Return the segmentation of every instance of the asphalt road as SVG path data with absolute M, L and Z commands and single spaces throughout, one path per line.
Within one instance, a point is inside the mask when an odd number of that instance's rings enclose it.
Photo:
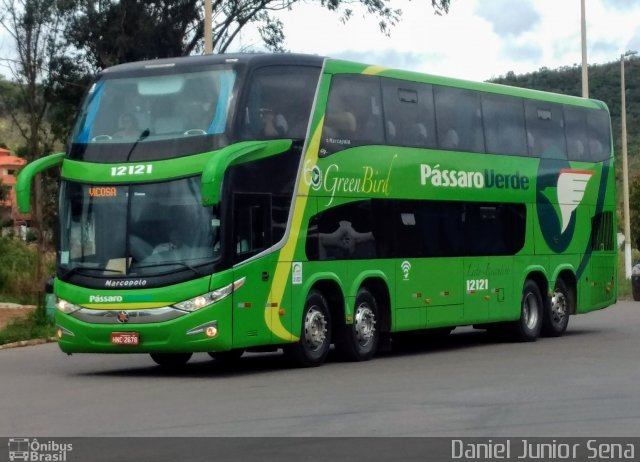
M 367 363 L 342 363 L 332 359 L 319 369 L 291 369 L 279 354 L 249 355 L 234 368 L 221 366 L 204 355 L 195 355 L 185 370 L 179 373 L 164 372 L 145 355 L 64 355 L 52 344 L 0 351 L 0 436 L 46 435 L 51 436 L 458 436 L 640 436 L 640 303 L 623 302 L 602 311 L 571 318 L 568 334 L 559 339 L 542 339 L 532 344 L 506 343 L 469 328 L 459 329 L 438 344 L 387 353 Z

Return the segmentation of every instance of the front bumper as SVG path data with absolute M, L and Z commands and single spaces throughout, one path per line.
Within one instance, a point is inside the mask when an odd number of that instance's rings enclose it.
M 60 312 L 56 312 L 56 322 L 58 333 L 58 343 L 61 350 L 67 353 L 159 353 L 186 352 L 209 352 L 230 350 L 232 345 L 231 297 L 191 313 L 170 319 L 158 309 L 140 310 L 127 310 L 126 305 L 121 308 L 125 314 L 132 314 L 127 322 L 117 322 L 117 314 L 108 314 L 104 311 L 82 309 L 82 316 L 78 317 Z M 133 346 L 112 344 L 111 335 L 115 332 L 137 332 L 139 336 L 139 345 Z M 215 325 L 218 333 L 213 337 L 209 337 L 203 326 Z M 147 312 L 148 316 L 141 316 L 140 312 Z M 152 319 L 158 322 L 148 322 Z

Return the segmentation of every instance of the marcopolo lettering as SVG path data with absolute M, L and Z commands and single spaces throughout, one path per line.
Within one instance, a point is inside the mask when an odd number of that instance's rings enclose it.
M 484 173 L 477 171 L 471 171 L 448 169 L 441 169 L 439 164 L 432 166 L 425 164 L 420 165 L 421 186 L 426 186 L 428 182 L 435 187 L 468 188 L 480 189 L 485 188 L 524 190 L 529 189 L 530 178 L 520 175 L 518 171 L 513 174 L 500 174 L 492 170 L 485 169 Z
M 104 284 L 105 287 L 143 287 L 147 285 L 147 280 L 143 279 L 137 279 L 133 280 L 106 280 Z
M 89 297 L 89 302 L 92 303 L 103 303 L 122 302 L 124 297 L 120 296 L 106 296 L 96 295 L 92 295 L 90 296 Z

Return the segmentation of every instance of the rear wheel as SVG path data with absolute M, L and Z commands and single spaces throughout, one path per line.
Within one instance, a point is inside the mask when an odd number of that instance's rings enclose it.
M 543 303 L 541 294 L 537 284 L 532 280 L 527 280 L 524 285 L 521 306 L 521 311 L 520 318 L 512 323 L 511 332 L 515 340 L 523 342 L 529 342 L 534 341 L 539 337 L 542 326 L 543 312 Z
M 640 301 L 640 281 L 637 276 L 632 276 L 632 292 L 633 300 L 636 301 Z
M 545 315 L 543 320 L 542 335 L 549 337 L 558 337 L 563 335 L 567 328 L 569 320 L 569 316 L 575 305 L 575 300 L 572 292 L 567 286 L 562 279 L 558 278 L 555 285 L 554 291 L 545 310 Z
M 376 353 L 379 341 L 379 331 L 376 327 L 378 320 L 378 310 L 377 303 L 373 295 L 366 288 L 362 288 L 358 293 L 355 303 L 353 323 L 349 325 L 344 325 L 340 336 L 336 341 L 336 348 L 340 356 L 345 359 L 351 361 L 365 361 L 371 359 Z
M 299 341 L 285 347 L 285 353 L 294 364 L 303 367 L 313 367 L 321 365 L 325 360 L 331 344 L 331 319 L 329 309 L 326 301 L 323 295 L 316 290 L 312 290 L 307 297 L 303 312 L 301 334 Z
M 170 368 L 178 368 L 184 366 L 188 362 L 192 355 L 192 353 L 152 353 L 150 355 L 153 361 L 159 365 L 163 367 Z

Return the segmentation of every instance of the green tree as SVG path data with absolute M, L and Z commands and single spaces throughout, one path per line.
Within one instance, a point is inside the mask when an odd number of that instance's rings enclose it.
M 120 63 L 146 59 L 188 55 L 203 51 L 204 13 L 203 0 L 69 0 L 66 17 L 68 22 L 66 29 L 66 37 L 94 71 Z M 212 0 L 212 30 L 214 51 L 220 54 L 227 51 L 240 31 L 249 24 L 257 25 L 266 47 L 273 51 L 282 51 L 285 34 L 282 23 L 273 15 L 278 11 L 292 9 L 304 0 Z M 363 5 L 368 13 L 376 17 L 382 33 L 389 33 L 390 28 L 398 22 L 402 11 L 390 7 L 390 0 L 318 0 L 322 6 L 337 13 L 342 21 L 347 21 L 353 14 L 353 5 Z M 450 0 L 430 0 L 436 14 L 448 13 Z
M 23 155 L 28 161 L 32 161 L 51 151 L 53 142 L 53 135 L 45 118 L 51 103 L 53 90 L 59 83 L 54 64 L 56 57 L 65 53 L 65 45 L 62 34 L 63 23 L 62 12 L 65 7 L 65 0 L 0 0 L 0 24 L 14 41 L 15 59 L 6 60 L 16 86 L 12 92 L 0 92 L 3 104 L 25 142 Z M 36 254 L 35 280 L 39 285 L 43 280 L 43 257 L 47 245 L 45 236 L 42 204 L 43 194 L 42 178 L 38 177 L 34 180 L 32 226 L 38 230 L 38 244 L 39 250 Z

